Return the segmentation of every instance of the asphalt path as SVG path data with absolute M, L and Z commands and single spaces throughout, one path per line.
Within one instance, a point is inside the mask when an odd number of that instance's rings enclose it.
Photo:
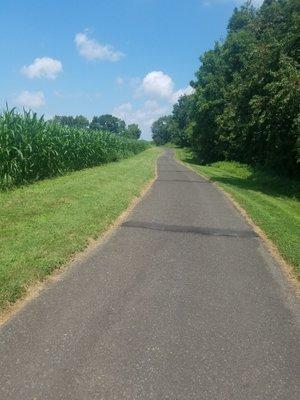
M 299 323 L 299 304 L 281 268 L 266 250 L 255 233 L 226 197 L 213 185 L 175 160 L 168 149 L 158 162 L 158 176 L 152 187 L 122 225 L 114 230 L 108 238 L 62 274 L 58 281 L 50 284 L 0 329 L 0 400 L 57 400 L 61 399 L 84 400 L 96 399 L 111 400 L 165 400 L 236 400 L 300 400 Z

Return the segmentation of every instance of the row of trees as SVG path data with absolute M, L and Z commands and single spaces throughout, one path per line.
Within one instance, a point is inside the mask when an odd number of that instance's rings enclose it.
M 137 124 L 129 124 L 127 127 L 124 121 L 114 116 L 109 114 L 98 116 L 94 116 L 91 122 L 85 117 L 81 115 L 75 116 L 55 116 L 50 122 L 64 126 L 95 130 L 104 131 L 112 133 L 132 139 L 139 139 L 141 135 L 141 130 Z
M 234 11 L 228 25 L 227 35 L 224 41 L 216 42 L 214 49 L 205 52 L 200 58 L 201 64 L 196 74 L 196 78 L 191 84 L 195 90 L 192 95 L 181 97 L 173 109 L 172 115 L 163 117 L 152 125 L 153 139 L 158 145 L 170 141 L 182 146 L 190 146 L 202 162 L 211 162 L 219 160 L 234 160 L 251 164 L 258 164 L 268 167 L 281 170 L 293 175 L 299 173 L 300 141 L 300 116 L 299 112 L 300 96 L 299 50 L 300 46 L 299 26 L 300 4 L 299 0 L 265 0 L 260 9 L 255 9 L 249 2 Z

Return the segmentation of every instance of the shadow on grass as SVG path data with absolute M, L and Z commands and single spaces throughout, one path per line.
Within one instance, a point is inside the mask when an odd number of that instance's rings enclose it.
M 223 177 L 211 175 L 213 176 L 209 177 L 213 180 L 221 183 L 238 187 L 242 189 L 249 190 L 258 191 L 271 196 L 278 197 L 284 197 L 292 200 L 300 200 L 300 186 L 298 182 L 293 181 L 279 177 L 274 176 L 259 172 L 253 172 L 250 176 L 246 178 L 230 177 Z
M 213 170 L 204 172 L 208 174 L 210 179 L 217 182 L 247 190 L 251 190 L 263 193 L 271 196 L 287 198 L 293 200 L 300 200 L 300 181 L 276 174 L 270 171 L 265 171 L 258 167 L 247 166 L 247 172 L 249 173 L 247 177 L 243 176 L 238 176 L 239 170 L 238 166 L 236 173 L 220 168 L 220 175 Z M 217 168 L 219 166 L 212 164 L 203 164 L 195 154 L 190 151 L 185 151 L 182 157 L 182 161 L 193 165 Z M 228 174 L 226 176 L 222 175 L 222 173 Z

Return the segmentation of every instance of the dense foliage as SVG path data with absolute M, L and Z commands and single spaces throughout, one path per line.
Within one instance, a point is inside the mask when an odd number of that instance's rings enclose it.
M 65 126 L 80 128 L 86 129 L 89 128 L 89 120 L 85 117 L 81 115 L 78 115 L 74 117 L 72 116 L 61 116 L 55 115 L 51 122 Z
M 125 122 L 122 120 L 112 115 L 108 114 L 103 114 L 105 115 L 98 116 L 94 116 L 90 124 L 90 128 L 93 130 L 102 130 L 111 132 L 117 134 L 121 134 L 125 131 L 126 127 Z
M 0 115 L 0 187 L 5 188 L 57 175 L 69 171 L 77 170 L 121 159 L 140 152 L 148 147 L 149 143 L 128 138 L 104 131 L 97 131 L 66 126 L 52 122 L 47 122 L 42 118 L 38 118 L 36 114 L 30 112 L 18 113 L 13 110 L 9 110 Z
M 175 139 L 175 135 L 173 129 L 174 129 L 174 125 L 172 116 L 163 116 L 153 123 L 152 128 L 152 137 L 155 143 L 159 145 L 162 145 L 172 140 L 173 136 Z
M 133 123 L 128 125 L 126 130 L 125 132 L 125 136 L 132 139 L 136 139 L 136 140 L 140 138 L 142 132 L 137 124 Z
M 72 127 L 95 130 L 110 132 L 118 135 L 132 139 L 139 139 L 141 135 L 141 131 L 138 125 L 133 123 L 126 126 L 126 122 L 121 119 L 110 114 L 106 114 L 98 116 L 94 116 L 90 123 L 87 118 L 81 115 L 74 116 L 61 116 L 55 115 L 51 122 L 64 126 Z
M 190 146 L 204 163 L 220 160 L 234 160 L 250 164 L 258 164 L 295 175 L 299 172 L 300 144 L 300 116 L 299 112 L 300 96 L 299 50 L 300 46 L 300 2 L 296 0 L 266 0 L 258 10 L 248 3 L 235 10 L 229 22 L 227 35 L 224 41 L 216 43 L 214 48 L 201 56 L 201 64 L 195 79 L 191 84 L 196 91 L 191 95 L 182 97 L 174 107 L 172 116 L 168 119 L 172 132 L 165 125 L 158 134 L 156 122 L 153 126 L 153 140 L 160 144 L 170 140 L 180 145 Z

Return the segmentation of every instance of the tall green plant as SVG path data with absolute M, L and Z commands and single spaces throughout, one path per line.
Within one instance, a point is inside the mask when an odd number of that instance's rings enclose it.
M 129 139 L 108 132 L 88 130 L 64 126 L 46 121 L 42 118 L 38 118 L 35 113 L 25 111 L 22 115 L 13 109 L 6 111 L 0 115 L 0 187 L 6 188 L 73 171 L 106 163 L 119 160 L 144 150 L 149 146 L 148 142 Z

